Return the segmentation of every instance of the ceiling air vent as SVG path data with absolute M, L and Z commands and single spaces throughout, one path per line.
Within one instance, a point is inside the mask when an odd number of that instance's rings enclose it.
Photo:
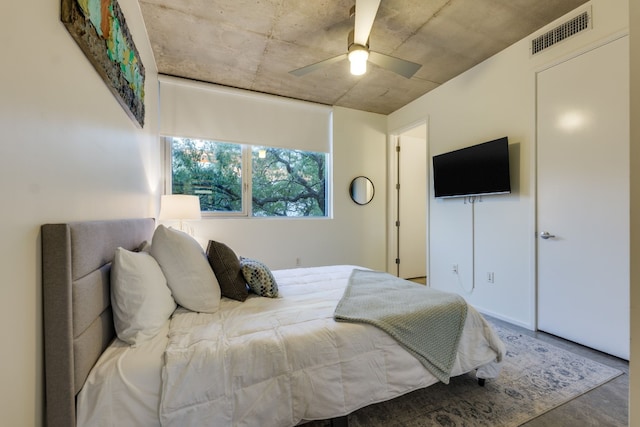
M 575 17 L 543 34 L 532 40 L 531 45 L 532 56 L 578 33 L 590 28 L 590 15 L 589 11 L 585 11 Z

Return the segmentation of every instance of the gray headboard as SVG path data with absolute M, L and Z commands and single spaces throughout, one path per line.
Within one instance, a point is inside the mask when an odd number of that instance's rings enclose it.
M 90 371 L 100 355 L 115 336 L 110 301 L 110 266 L 116 247 L 122 247 L 130 250 L 136 248 L 145 240 L 151 241 L 156 221 L 152 218 L 47 224 L 42 226 L 42 270 L 45 365 L 46 418 L 48 427 L 71 427 L 76 425 L 75 399 Z

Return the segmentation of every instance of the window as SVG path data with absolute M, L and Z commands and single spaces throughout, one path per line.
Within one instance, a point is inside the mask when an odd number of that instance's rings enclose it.
M 327 154 L 280 148 L 244 145 L 224 142 L 171 137 L 166 139 L 171 151 L 171 193 L 198 195 L 203 213 L 263 217 L 327 217 Z

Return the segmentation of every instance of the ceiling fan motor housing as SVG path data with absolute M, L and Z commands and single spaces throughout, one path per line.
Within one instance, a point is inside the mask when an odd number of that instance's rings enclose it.
M 355 49 L 363 49 L 368 51 L 369 49 L 369 40 L 371 39 L 367 39 L 367 41 L 366 45 L 362 45 L 360 44 L 354 43 L 354 30 L 351 30 L 348 35 L 348 52 L 350 52 Z

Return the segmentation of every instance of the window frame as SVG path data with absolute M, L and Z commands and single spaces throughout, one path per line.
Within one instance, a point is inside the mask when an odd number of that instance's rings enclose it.
M 241 165 L 242 169 L 241 175 L 242 185 L 242 211 L 201 211 L 202 218 L 231 218 L 264 219 L 315 220 L 328 219 L 332 219 L 333 205 L 332 152 L 324 152 L 325 156 L 325 197 L 326 201 L 325 212 L 324 216 L 254 216 L 252 208 L 252 184 L 253 180 L 252 153 L 252 147 L 261 147 L 265 144 L 249 144 L 211 139 L 193 137 L 192 139 L 206 140 L 221 143 L 236 144 L 241 147 L 242 159 Z M 163 194 L 168 195 L 172 194 L 172 179 L 173 175 L 172 162 L 173 158 L 172 143 L 172 138 L 191 138 L 189 137 L 183 137 L 162 135 L 161 140 L 163 145 L 164 157 L 164 190 Z M 306 151 L 308 150 L 286 148 L 282 147 L 282 149 L 289 150 L 295 150 Z

